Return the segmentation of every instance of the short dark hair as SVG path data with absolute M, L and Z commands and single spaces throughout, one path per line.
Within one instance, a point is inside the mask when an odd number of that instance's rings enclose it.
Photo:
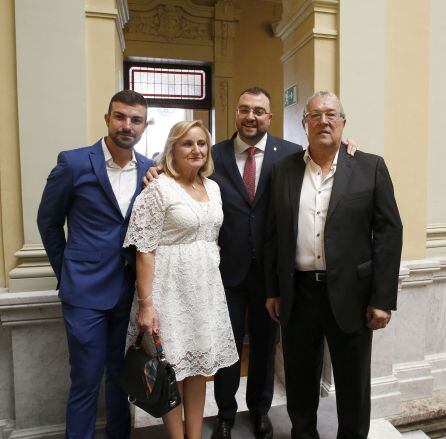
M 243 91 L 239 96 L 239 97 L 246 93 L 256 95 L 264 94 L 268 99 L 271 106 L 271 97 L 269 93 L 269 92 L 262 88 L 257 86 L 253 86 Z
M 114 95 L 111 99 L 109 104 L 108 111 L 109 116 L 111 112 L 112 102 L 118 102 L 123 103 L 127 105 L 132 106 L 140 105 L 147 109 L 147 102 L 143 95 L 135 91 L 131 90 L 122 90 Z

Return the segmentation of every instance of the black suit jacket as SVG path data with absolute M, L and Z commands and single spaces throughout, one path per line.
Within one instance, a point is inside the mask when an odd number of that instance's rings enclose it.
M 396 303 L 402 241 L 402 226 L 389 174 L 383 159 L 378 156 L 357 151 L 354 157 L 349 156 L 344 148 L 340 148 L 331 196 L 326 220 L 324 241 L 327 275 L 327 290 L 335 318 L 341 329 L 346 332 L 353 332 L 364 326 L 366 306 L 371 305 L 381 309 L 396 309 Z M 294 276 L 300 194 L 305 170 L 304 152 L 300 152 L 277 163 L 272 169 L 271 194 L 271 203 L 268 221 L 268 229 L 265 247 L 265 271 L 268 297 L 281 296 L 281 324 L 285 325 L 289 318 L 295 293 Z
M 221 259 L 220 270 L 225 288 L 239 285 L 245 278 L 251 265 L 253 257 L 262 265 L 265 229 L 269 199 L 270 174 L 273 163 L 302 149 L 299 145 L 268 135 L 260 177 L 253 203 L 251 203 L 243 180 L 237 167 L 234 150 L 234 141 L 236 134 L 231 139 L 218 143 L 212 147 L 212 155 L 215 166 L 215 172 L 212 177 L 220 186 L 223 205 L 224 219 L 220 232 L 219 241 L 221 248 Z

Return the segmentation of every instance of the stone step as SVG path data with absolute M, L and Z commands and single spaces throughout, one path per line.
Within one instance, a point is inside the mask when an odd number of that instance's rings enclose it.
M 377 419 L 371 421 L 370 429 L 368 439 L 402 439 L 403 435 L 388 421 L 384 419 Z
M 408 439 L 429 439 L 429 435 L 428 437 L 422 430 L 416 430 L 418 431 L 414 431 L 403 433 L 403 438 Z

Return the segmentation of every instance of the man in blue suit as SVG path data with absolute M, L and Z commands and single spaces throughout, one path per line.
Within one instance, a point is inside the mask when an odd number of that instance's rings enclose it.
M 211 149 L 216 171 L 213 177 L 220 186 L 223 205 L 224 219 L 219 238 L 221 249 L 221 270 L 230 316 L 238 351 L 240 357 L 244 338 L 246 315 L 249 338 L 249 363 L 246 394 L 246 402 L 252 418 L 255 436 L 259 438 L 272 438 L 273 428 L 267 415 L 272 403 L 274 380 L 274 357 L 278 326 L 269 316 L 265 306 L 266 300 L 262 268 L 265 227 L 269 197 L 269 187 L 270 173 L 273 163 L 302 149 L 299 145 L 274 137 L 267 132 L 272 118 L 270 96 L 268 92 L 258 87 L 253 87 L 244 91 L 239 97 L 235 121 L 237 132 L 230 139 L 217 144 Z M 215 397 L 218 407 L 218 423 L 212 435 L 213 439 L 230 439 L 237 407 L 235 395 L 240 384 L 240 359 L 235 365 L 218 371 L 214 380 Z
M 71 386 L 67 406 L 66 434 L 69 439 L 94 439 L 98 396 L 102 375 L 106 369 L 105 390 L 107 423 L 105 434 L 106 439 L 124 439 L 130 436 L 130 415 L 126 396 L 119 387 L 118 377 L 123 358 L 130 308 L 134 290 L 135 277 L 132 268 L 134 255 L 122 248 L 134 199 L 140 191 L 142 178 L 153 162 L 132 150 L 147 126 L 147 105 L 143 96 L 135 92 L 126 90 L 115 94 L 112 98 L 105 119 L 109 134 L 94 145 L 60 153 L 57 165 L 49 175 L 39 208 L 37 221 L 43 244 L 57 279 L 67 337 L 71 370 Z M 68 228 L 67 238 L 64 232 L 65 220 Z

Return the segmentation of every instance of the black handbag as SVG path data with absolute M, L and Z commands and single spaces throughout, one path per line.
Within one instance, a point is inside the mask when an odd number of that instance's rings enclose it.
M 153 332 L 152 335 L 156 353 L 152 354 L 142 347 L 142 341 L 144 333 L 140 333 L 134 345 L 129 348 L 126 354 L 119 381 L 122 388 L 127 393 L 129 402 L 134 404 L 151 415 L 158 418 L 163 416 L 182 402 L 179 393 L 175 373 L 171 365 L 165 358 L 159 336 Z

